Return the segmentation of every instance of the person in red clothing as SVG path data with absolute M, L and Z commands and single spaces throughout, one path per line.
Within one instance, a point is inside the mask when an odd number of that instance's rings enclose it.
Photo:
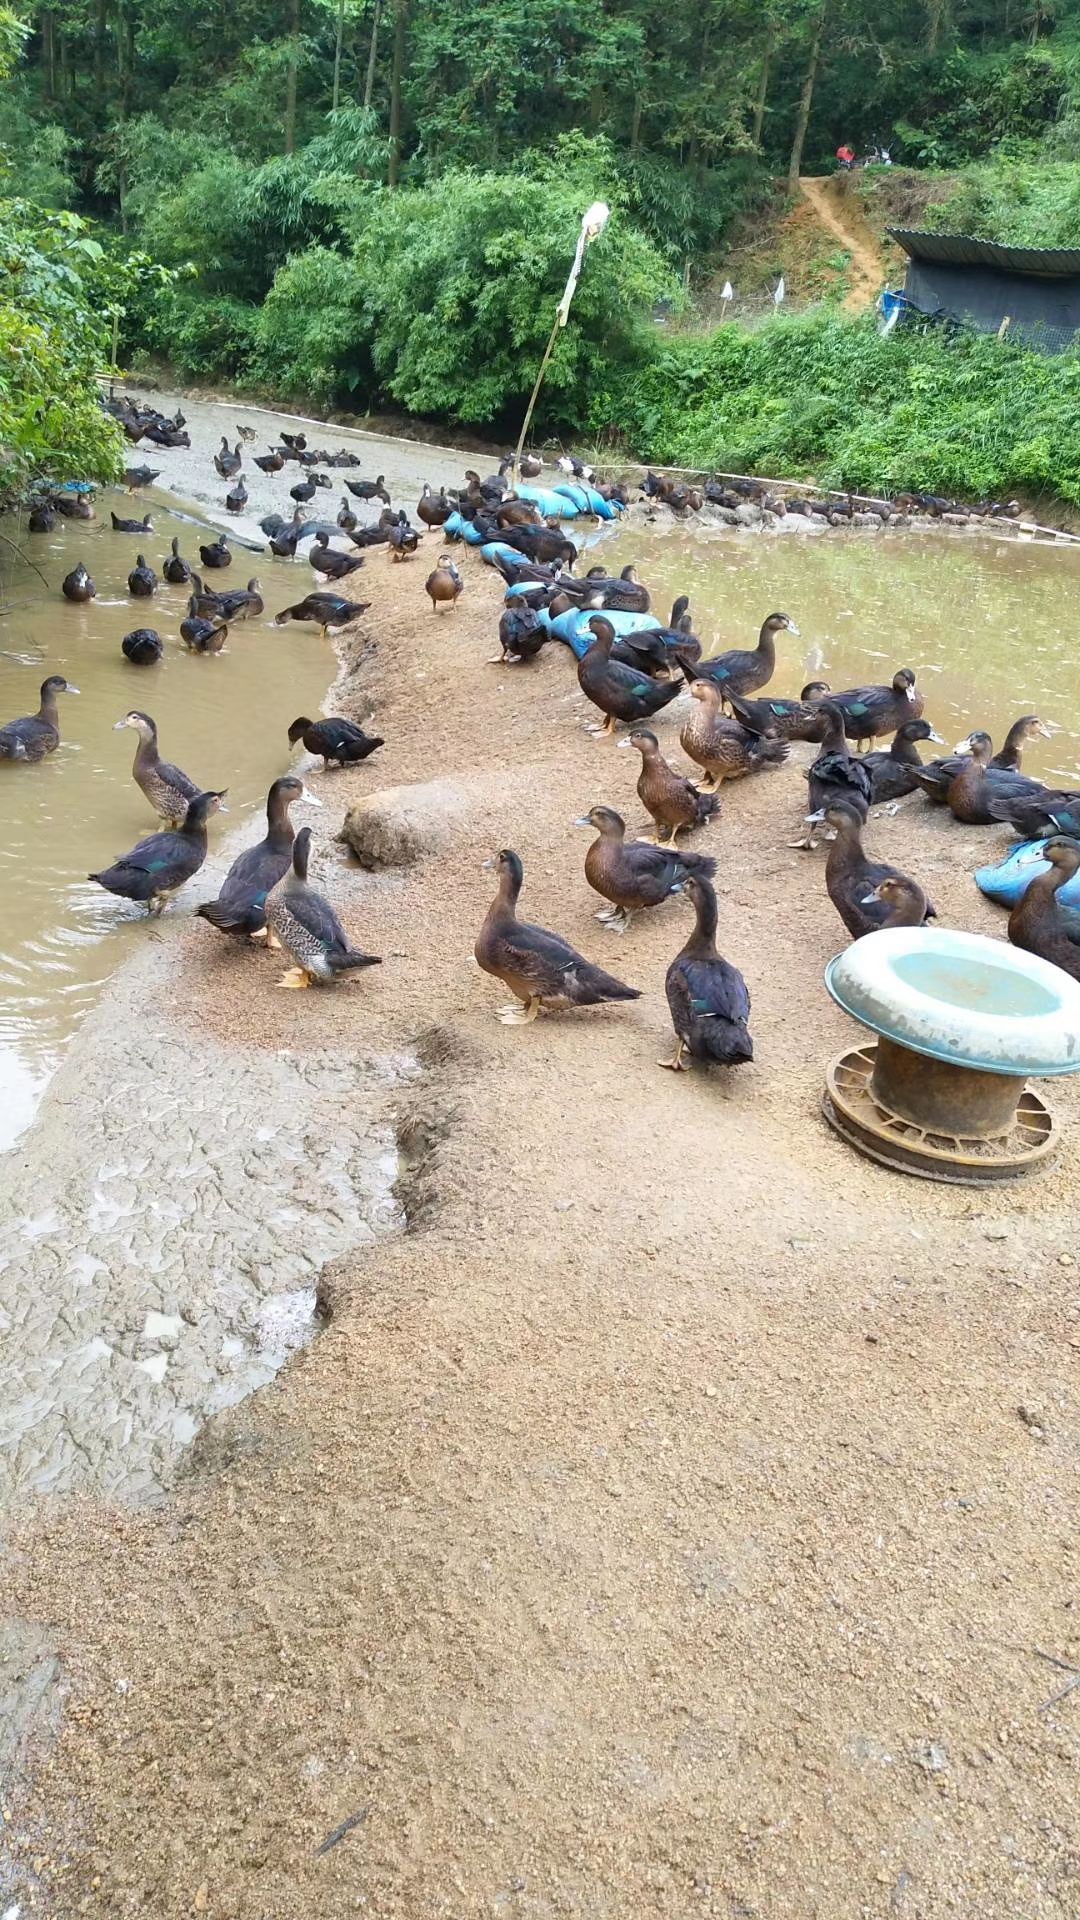
M 855 158 L 854 150 L 846 143 L 839 146 L 836 151 L 836 158 L 841 168 L 848 171 L 853 165 Z

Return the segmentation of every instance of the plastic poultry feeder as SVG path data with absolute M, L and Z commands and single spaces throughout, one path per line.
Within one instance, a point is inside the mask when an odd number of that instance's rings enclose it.
M 1044 1101 L 1022 1083 L 1028 1079 L 1080 1072 L 1080 985 L 1057 967 L 1002 942 L 952 929 L 901 928 L 881 930 L 857 940 L 826 967 L 826 986 L 839 1005 L 878 1036 L 876 1043 L 846 1050 L 828 1068 L 822 1111 L 835 1130 L 863 1153 L 888 1167 L 940 1181 L 981 1185 L 1025 1176 L 1047 1165 L 1056 1151 L 1060 1130 Z

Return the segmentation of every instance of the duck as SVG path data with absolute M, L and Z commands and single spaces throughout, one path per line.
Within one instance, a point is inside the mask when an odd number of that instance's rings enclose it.
M 634 724 L 656 713 L 676 698 L 681 689 L 677 681 L 660 682 L 640 669 L 611 658 L 616 636 L 612 623 L 599 613 L 590 616 L 588 626 L 595 637 L 578 663 L 577 672 L 580 687 L 587 697 L 606 716 L 603 725 L 589 729 L 601 735 L 613 735 L 617 720 Z
M 159 634 L 154 629 L 140 628 L 127 633 L 121 641 L 121 649 L 124 656 L 129 662 L 138 666 L 145 666 L 158 663 L 164 654 L 164 644 Z
M 123 483 L 129 490 L 133 490 L 150 485 L 160 476 L 162 470 L 155 470 L 146 465 L 125 468 L 122 477 Z
M 923 719 L 913 719 L 905 722 L 898 728 L 889 749 L 864 753 L 863 762 L 871 774 L 871 804 L 876 805 L 897 800 L 919 789 L 917 773 L 923 766 L 916 743 L 922 740 L 943 744 L 942 737 Z
M 268 454 L 260 456 L 253 456 L 253 464 L 266 475 L 273 475 L 283 470 L 285 463 L 285 456 L 278 449 L 272 449 Z
M 320 472 L 313 472 L 307 480 L 298 483 L 290 489 L 290 497 L 298 503 L 306 503 L 312 501 L 317 488 L 331 488 L 331 483 L 327 475 Z
M 842 710 L 832 705 L 831 699 L 821 703 L 822 725 L 821 750 L 808 771 L 809 801 L 806 825 L 812 830 L 792 846 L 811 850 L 817 845 L 812 829 L 823 821 L 827 808 L 835 803 L 847 802 L 855 807 L 864 822 L 868 815 L 872 782 L 870 770 L 848 749 Z
M 189 651 L 204 654 L 216 654 L 223 649 L 228 633 L 228 624 L 219 619 L 200 616 L 194 611 L 196 603 L 193 595 L 190 601 L 188 614 L 180 624 L 179 630 L 181 638 Z
M 179 553 L 179 537 L 173 537 L 170 544 L 170 553 L 163 563 L 162 572 L 164 579 L 171 584 L 185 584 L 191 579 L 191 566 Z
M 229 491 L 226 496 L 225 504 L 227 511 L 236 514 L 242 513 L 248 502 L 248 492 L 242 476 L 240 476 L 235 485 Z
M 443 526 L 450 516 L 454 508 L 447 496 L 445 487 L 440 487 L 438 494 L 434 494 L 429 484 L 425 482 L 416 508 L 417 516 L 427 528 L 436 529 Z
M 787 741 L 820 742 L 823 725 L 820 704 L 830 691 L 828 683 L 818 680 L 804 686 L 798 700 L 775 698 L 752 700 L 727 691 L 723 696 L 736 718 L 749 729 L 763 735 L 775 735 Z
M 306 988 L 316 984 L 331 984 L 346 972 L 381 964 L 380 958 L 350 947 L 346 933 L 328 900 L 309 885 L 308 874 L 312 829 L 304 826 L 293 838 L 291 863 L 282 878 L 269 890 L 264 904 L 269 943 L 283 947 L 296 964 L 281 978 L 281 987 Z
M 855 939 L 884 925 L 895 903 L 870 898 L 872 891 L 887 880 L 903 880 L 912 891 L 907 897 L 914 903 L 916 890 L 921 894 L 921 911 L 917 918 L 901 923 L 919 925 L 936 915 L 930 902 L 908 877 L 890 865 L 871 861 L 866 855 L 862 842 L 863 816 L 856 806 L 846 801 L 837 801 L 825 809 L 825 821 L 835 835 L 829 850 L 825 876 L 827 892 L 850 935 Z
M 891 874 L 879 883 L 863 901 L 864 906 L 880 904 L 884 909 L 884 917 L 875 920 L 873 930 L 896 927 L 923 925 L 933 912 L 928 906 L 924 892 L 917 882 L 899 872 Z
M 355 531 L 359 523 L 356 515 L 349 506 L 347 498 L 343 495 L 336 520 L 337 527 L 344 532 L 351 533 Z
M 220 535 L 217 540 L 208 545 L 200 545 L 199 551 L 203 565 L 210 570 L 227 568 L 232 562 L 232 555 L 224 535 Z
M 685 777 L 675 772 L 661 755 L 656 735 L 647 729 L 637 727 L 619 746 L 633 748 L 641 754 L 642 766 L 637 785 L 638 795 L 656 825 L 655 844 L 669 845 L 674 842 L 679 831 L 698 826 L 719 813 L 721 803 L 718 794 L 703 792 Z
M 432 603 L 433 612 L 447 605 L 456 608 L 457 600 L 463 590 L 464 583 L 461 573 L 449 555 L 444 554 L 436 567 L 429 575 L 425 583 L 425 591 Z
M 556 464 L 562 473 L 578 481 L 589 483 L 594 479 L 595 469 L 590 465 L 584 464 L 578 457 L 571 454 L 564 454 L 558 457 Z
M 695 911 L 695 928 L 666 971 L 665 990 L 676 1039 L 674 1055 L 657 1063 L 675 1072 L 690 1070 L 684 1056 L 707 1068 L 715 1065 L 736 1066 L 753 1060 L 753 1043 L 748 1024 L 752 1004 L 743 974 L 718 952 L 716 942 L 718 915 L 716 894 L 710 878 L 691 874 L 683 889 Z
M 299 541 L 306 536 L 306 522 L 298 506 L 291 522 L 280 522 L 276 530 L 269 535 L 270 550 L 276 557 L 294 558 Z
M 159 758 L 157 725 L 150 715 L 139 710 L 131 710 L 114 724 L 114 730 L 133 729 L 138 737 L 132 769 L 133 780 L 159 815 L 172 825 L 179 825 L 184 820 L 189 804 L 203 789 L 178 767 Z
M 534 659 L 551 636 L 549 627 L 542 622 L 536 610 L 519 602 L 506 608 L 500 617 L 499 627 L 500 653 L 490 658 L 489 664 L 501 664 L 518 665 Z
M 1076 980 L 1080 980 L 1080 913 L 1075 909 L 1063 908 L 1057 899 L 1058 892 L 1080 869 L 1080 844 L 1074 838 L 1059 834 L 1049 838 L 1041 849 L 1030 856 L 1033 861 L 1049 861 L 1051 870 L 1034 878 L 1008 916 L 1008 937 L 1011 943 L 1057 966 Z
M 324 636 L 330 628 L 339 628 L 361 617 L 369 608 L 372 603 L 351 601 L 327 591 L 310 593 L 299 602 L 284 609 L 275 616 L 275 625 L 283 625 L 291 620 L 318 625 Z
M 214 465 L 219 475 L 227 480 L 240 471 L 242 463 L 239 441 L 234 450 L 230 450 L 226 436 L 222 435 L 220 452 L 214 454 Z
M 650 612 L 651 601 L 648 589 L 636 579 L 635 568 L 632 564 L 625 566 L 617 578 L 609 577 L 602 567 L 591 568 L 581 581 L 572 583 L 587 590 L 590 596 L 599 595 L 598 606 L 603 609 L 643 613 Z M 681 618 L 689 610 L 689 596 L 678 596 L 673 606 L 669 627 L 677 633 Z
M 390 496 L 385 487 L 385 475 L 379 474 L 374 481 L 359 481 L 345 480 L 344 485 L 353 496 L 363 501 L 369 501 L 376 498 L 381 499 L 388 507 L 390 503 Z
M 1080 791 L 1046 789 L 1034 795 L 998 798 L 991 801 L 990 809 L 995 819 L 1008 822 L 1023 839 L 1038 839 L 1047 835 L 1080 837 Z
M 55 509 L 46 501 L 38 501 L 30 508 L 27 520 L 27 530 L 31 533 L 52 533 L 57 525 L 57 515 Z
M 154 532 L 149 513 L 141 520 L 120 517 L 113 511 L 110 515 L 113 531 L 130 534 L 145 534 Z
M 56 750 L 60 742 L 57 703 L 57 697 L 60 693 L 78 695 L 79 689 L 60 675 L 50 675 L 41 684 L 39 691 L 39 708 L 37 714 L 16 719 L 0 727 L 0 759 L 39 761 Z
M 139 841 L 132 850 L 106 869 L 88 875 L 89 880 L 117 896 L 145 905 L 149 915 L 160 915 L 168 901 L 203 865 L 207 851 L 207 822 L 214 813 L 223 809 L 224 790 L 199 792 L 189 803 L 181 826 L 174 832 L 157 833 Z
M 762 624 L 756 650 L 732 649 L 706 660 L 681 662 L 687 680 L 706 676 L 717 684 L 726 698 L 729 691 L 741 695 L 751 693 L 763 686 L 772 678 L 776 663 L 776 634 L 785 630 L 799 637 L 800 629 L 786 613 L 776 612 L 769 615 Z
M 542 1011 L 639 999 L 641 990 L 628 986 L 586 959 L 558 934 L 517 919 L 517 905 L 523 885 L 523 862 L 513 849 L 503 849 L 485 866 L 497 870 L 498 889 L 481 927 L 473 952 L 481 969 L 501 981 L 515 997 L 512 1003 L 497 1010 L 496 1018 L 504 1024 L 527 1024 Z
M 522 525 L 505 528 L 500 537 L 505 544 L 514 547 L 527 558 L 537 563 L 557 563 L 572 568 L 577 558 L 577 548 L 557 526 Z M 497 537 L 494 529 L 490 537 Z
M 521 477 L 529 480 L 537 478 L 543 473 L 543 460 L 538 454 L 531 452 L 522 454 L 519 464 L 519 470 Z
M 947 794 L 947 804 L 954 817 L 965 825 L 996 825 L 1003 814 L 992 811 L 992 806 L 1001 805 L 1006 818 L 1010 817 L 1009 810 L 1016 802 L 1038 800 L 1048 792 L 1042 783 L 1011 770 L 991 767 L 992 741 L 990 735 L 980 731 L 969 737 L 970 754 L 962 760 L 960 769 L 951 780 Z
M 195 913 L 223 933 L 253 939 L 266 939 L 267 929 L 265 906 L 268 893 L 285 876 L 291 866 L 294 835 L 289 810 L 293 803 L 302 798 L 316 807 L 322 804 L 306 789 L 298 776 L 291 773 L 274 781 L 269 790 L 266 804 L 267 832 L 257 844 L 244 850 L 229 868 L 216 899 L 199 904 Z
M 336 579 L 343 578 L 365 565 L 363 554 L 348 554 L 330 547 L 326 532 L 318 532 L 308 557 L 313 568 L 327 577 Z
M 61 585 L 61 591 L 66 599 L 75 603 L 85 603 L 96 597 L 96 586 L 84 564 L 80 561 L 64 578 Z
M 259 579 L 253 576 L 244 587 L 217 593 L 204 588 L 197 574 L 193 579 L 196 614 L 203 617 L 222 619 L 231 623 L 260 615 L 265 610 Z
M 388 544 L 392 528 L 398 524 L 398 517 L 392 509 L 384 508 L 374 526 L 357 527 L 350 536 L 354 546 L 360 549 Z
M 843 712 L 846 735 L 859 743 L 896 731 L 908 720 L 921 718 L 926 704 L 916 685 L 916 676 L 909 667 L 898 670 L 889 686 L 875 685 L 850 689 L 830 694 L 830 701 Z
M 392 562 L 401 563 L 412 556 L 418 551 L 419 539 L 418 533 L 403 516 L 390 528 L 388 543 Z
M 592 888 L 611 904 L 599 910 L 595 917 L 619 935 L 627 930 L 635 912 L 656 906 L 682 888 L 691 873 L 711 880 L 717 868 L 712 857 L 625 839 L 625 821 L 615 810 L 598 805 L 574 822 L 574 826 L 592 828 L 597 836 L 585 855 L 585 875 Z
M 129 573 L 127 582 L 129 593 L 134 597 L 150 597 L 154 594 L 158 581 L 157 575 L 147 562 L 143 554 L 139 552 L 135 568 Z
M 300 740 L 309 753 L 323 757 L 326 769 L 333 763 L 341 767 L 362 761 L 386 743 L 381 737 L 366 735 L 361 727 L 338 715 L 315 721 L 301 715 L 290 725 L 287 735 L 291 746 Z
M 283 432 L 279 435 L 283 446 L 295 453 L 302 453 L 307 450 L 307 443 L 306 436 L 302 434 L 293 435 Z
M 96 518 L 96 510 L 92 499 L 85 495 L 61 491 L 54 498 L 52 504 L 63 517 L 89 522 Z
M 251 426 L 246 426 L 236 425 L 236 430 L 238 437 L 238 441 L 242 441 L 248 444 L 253 444 L 256 440 L 258 436 L 255 428 Z
M 680 742 L 685 754 L 705 770 L 704 791 L 714 791 L 723 781 L 738 778 L 759 769 L 780 765 L 789 757 L 789 742 L 776 736 L 748 730 L 739 720 L 726 718 L 721 712 L 721 690 L 712 680 L 699 679 L 690 684 L 692 710 L 680 733 Z
M 917 777 L 917 784 L 932 804 L 945 806 L 947 800 L 949 785 L 961 769 L 970 747 L 971 734 L 957 745 L 952 755 L 925 763 Z M 1008 771 L 1021 772 L 1024 751 L 1029 741 L 1038 738 L 1051 738 L 1051 729 L 1036 715 L 1024 715 L 1014 722 L 1009 730 L 1003 747 L 991 756 L 990 766 Z

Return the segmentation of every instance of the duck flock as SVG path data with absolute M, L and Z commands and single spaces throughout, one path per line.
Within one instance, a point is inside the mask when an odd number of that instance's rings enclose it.
M 349 480 L 334 523 L 303 516 L 333 466 L 357 466 L 355 454 L 309 450 L 303 435 L 282 435 L 280 444 L 252 458 L 264 474 L 300 472 L 291 519 L 275 513 L 260 522 L 275 556 L 292 559 L 303 543 L 321 583 L 275 616 L 334 630 L 360 618 L 370 605 L 332 590 L 364 566 L 364 548 L 385 544 L 395 562 L 411 560 L 429 528 L 441 541 L 474 544 L 506 584 L 495 661 L 528 670 L 545 647 L 565 648 L 596 716 L 592 731 L 638 754 L 637 795 L 655 827 L 650 839 L 631 837 L 618 810 L 598 804 L 575 823 L 591 834 L 584 878 L 602 902 L 595 917 L 616 934 L 673 894 L 686 893 L 694 909 L 694 929 L 668 968 L 665 987 L 676 1041 L 670 1069 L 752 1060 L 749 992 L 740 970 L 717 950 L 716 860 L 679 844 L 679 835 L 716 828 L 723 784 L 782 766 L 794 741 L 812 743 L 804 849 L 829 840 L 824 886 L 850 936 L 930 921 L 935 909 L 918 878 L 872 858 L 863 841 L 872 810 L 920 793 L 969 827 L 1010 823 L 1042 865 L 1009 915 L 1008 938 L 1080 979 L 1080 913 L 1057 898 L 1080 869 L 1080 792 L 1053 790 L 1022 772 L 1024 746 L 1050 730 L 1037 715 L 1020 716 L 999 752 L 985 731 L 973 732 L 949 756 L 923 761 L 919 745 L 941 740 L 927 720 L 914 672 L 901 666 L 887 683 L 835 691 L 818 679 L 790 698 L 772 693 L 778 641 L 799 631 L 790 614 L 770 612 L 753 647 L 705 655 L 685 595 L 662 620 L 632 566 L 613 576 L 600 564 L 577 572 L 578 547 L 523 485 L 543 471 L 539 455 L 525 455 L 514 487 L 510 456 L 486 480 L 470 469 L 457 490 L 423 488 L 414 524 L 391 504 L 383 479 Z M 292 829 L 290 807 L 308 794 L 297 774 L 276 779 L 268 793 L 266 834 L 232 863 L 217 898 L 198 907 L 199 916 L 222 935 L 281 947 L 293 963 L 280 984 L 303 988 L 379 962 L 351 944 L 332 904 L 308 882 L 311 828 Z M 542 1011 L 639 998 L 639 992 L 576 951 L 562 936 L 517 917 L 524 872 L 519 854 L 507 847 L 492 859 L 498 886 L 475 945 L 476 960 L 513 996 L 496 1017 L 509 1024 L 528 1024 Z M 156 915 L 204 864 L 209 820 L 224 807 L 225 790 L 206 791 L 161 755 L 153 716 L 134 706 L 115 723 L 137 735 L 132 778 L 162 825 L 90 880 Z M 265 611 L 258 579 L 241 589 L 216 591 L 181 553 L 178 537 L 160 566 L 165 580 L 192 588 L 178 639 L 196 654 L 220 654 L 231 623 Z M 58 699 L 77 690 L 55 673 L 43 681 L 38 712 L 0 727 L 0 761 L 39 762 L 60 744 Z M 385 743 L 342 716 L 298 717 L 288 729 L 288 742 L 341 767 L 361 762 Z M 111 404 L 129 437 L 163 447 L 189 444 L 183 420 L 127 400 Z M 432 617 L 454 612 L 466 581 L 451 552 L 444 550 L 423 582 Z M 246 505 L 243 443 L 255 435 L 243 428 L 213 459 L 233 512 Z M 566 456 L 560 464 L 591 512 L 609 515 L 626 503 L 625 487 L 599 488 L 583 463 Z M 50 531 L 59 512 L 80 520 L 95 516 L 88 492 L 63 490 L 34 502 L 29 530 Z M 685 691 L 690 697 L 678 738 L 694 777 L 672 767 L 657 732 L 657 717 Z M 132 666 L 152 667 L 166 647 L 157 630 L 142 626 L 125 635 L 121 648 Z M 127 580 L 132 599 L 153 599 L 159 576 L 141 550 Z M 204 572 L 220 572 L 232 562 L 222 534 L 198 546 Z M 80 563 L 62 581 L 66 599 L 93 599 L 94 580 Z M 111 514 L 116 535 L 152 537 L 151 516 L 126 520 Z M 132 490 L 159 478 L 159 470 L 139 466 L 125 475 Z M 362 526 L 350 498 L 379 516 Z M 668 504 L 683 510 L 679 481 Z M 650 473 L 644 497 L 661 497 Z

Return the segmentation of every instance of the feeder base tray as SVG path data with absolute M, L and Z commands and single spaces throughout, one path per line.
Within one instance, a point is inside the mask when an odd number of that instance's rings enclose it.
M 921 1128 L 890 1110 L 870 1091 L 877 1049 L 873 1044 L 844 1051 L 828 1066 L 821 1110 L 834 1130 L 866 1156 L 889 1168 L 945 1183 L 981 1186 L 1024 1177 L 1049 1165 L 1058 1145 L 1058 1128 L 1046 1104 L 1026 1086 L 1019 1094 L 1010 1130 L 987 1138 L 954 1136 Z

